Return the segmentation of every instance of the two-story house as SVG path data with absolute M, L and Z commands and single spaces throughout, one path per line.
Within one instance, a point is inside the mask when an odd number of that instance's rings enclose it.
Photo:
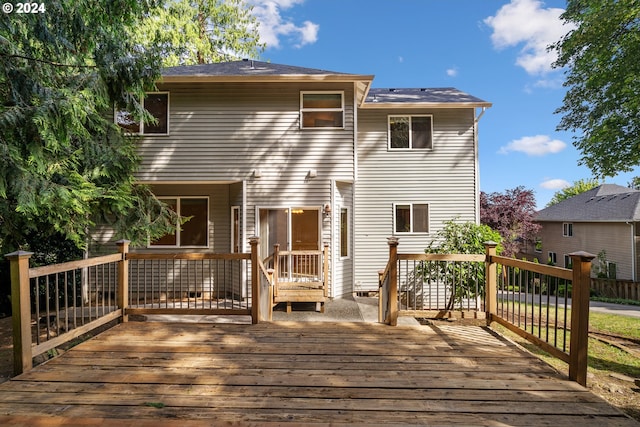
M 638 256 L 640 252 L 640 191 L 612 184 L 604 184 L 539 211 L 534 218 L 542 226 L 534 253 L 529 255 L 537 258 L 542 262 L 549 262 L 562 267 L 569 267 L 571 261 L 568 254 L 577 251 L 586 251 L 595 255 L 604 254 L 604 259 L 593 261 L 595 276 L 599 273 L 612 279 L 631 281 L 639 281 L 640 260 Z
M 143 161 L 136 179 L 151 186 L 155 194 L 171 205 L 180 215 L 193 217 L 175 234 L 150 243 L 149 249 L 224 252 L 248 252 L 248 237 L 260 236 L 261 256 L 267 257 L 277 242 L 282 250 L 317 250 L 329 244 L 330 297 L 338 297 L 360 291 L 377 291 L 377 272 L 385 266 L 388 254 L 387 236 L 399 236 L 403 251 L 423 251 L 446 220 L 478 221 L 478 121 L 484 109 L 492 104 L 452 88 L 372 89 L 373 76 L 350 74 L 246 60 L 224 63 L 166 68 L 158 85 L 158 92 L 148 94 L 143 106 L 157 119 L 155 123 L 134 123 L 125 112 L 116 112 L 117 123 L 142 136 L 138 149 Z

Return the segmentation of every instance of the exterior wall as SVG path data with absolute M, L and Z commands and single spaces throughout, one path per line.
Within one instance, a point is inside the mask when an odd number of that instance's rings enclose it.
M 217 84 L 184 84 L 160 85 L 159 90 L 170 92 L 169 113 L 169 136 L 144 137 L 139 144 L 139 152 L 143 160 L 137 177 L 141 182 L 154 183 L 159 195 L 189 195 L 185 189 L 204 195 L 210 194 L 212 246 L 209 250 L 216 252 L 230 251 L 231 237 L 231 206 L 241 206 L 241 216 L 247 220 L 241 233 L 245 238 L 241 245 L 245 251 L 249 251 L 248 236 L 259 235 L 258 208 L 277 208 L 300 207 L 321 210 L 323 205 L 331 202 L 333 182 L 337 180 L 352 180 L 354 175 L 354 127 L 353 84 L 347 83 L 269 84 L 221 83 Z M 300 91 L 344 91 L 344 129 L 300 129 Z M 324 242 L 332 242 L 331 218 L 321 214 L 320 249 Z M 242 213 L 243 199 L 246 200 L 246 210 Z M 213 193 L 202 193 L 207 188 L 212 188 Z M 309 176 L 312 169 L 315 176 Z
M 557 265 L 564 268 L 564 255 L 578 251 L 585 251 L 596 255 L 605 249 L 607 261 L 617 263 L 617 280 L 635 280 L 632 276 L 632 265 L 634 261 L 632 255 L 632 247 L 635 243 L 637 255 L 638 240 L 633 234 L 632 225 L 624 223 L 589 223 L 573 222 L 573 237 L 563 237 L 563 222 L 543 222 L 539 235 L 542 240 L 542 251 L 535 254 L 541 263 L 548 263 L 548 253 L 554 251 L 557 255 Z M 598 263 L 596 258 L 594 265 Z
M 355 291 L 366 291 L 377 290 L 377 272 L 385 267 L 388 257 L 387 238 L 395 234 L 393 228 L 393 203 L 429 203 L 430 231 L 426 234 L 399 234 L 399 251 L 406 253 L 421 253 L 433 240 L 445 221 L 457 218 L 461 221 L 476 221 L 477 197 L 477 161 L 474 137 L 474 109 L 454 109 L 398 111 L 363 109 L 358 112 L 358 178 L 356 183 L 355 212 Z M 388 114 L 433 114 L 433 150 L 388 151 Z
M 139 142 L 139 153 L 143 159 L 137 178 L 142 181 L 239 181 L 251 179 L 254 170 L 261 169 L 264 177 L 259 180 L 261 191 L 269 185 L 270 189 L 297 191 L 295 187 L 303 185 L 306 174 L 311 169 L 315 169 L 319 179 L 353 179 L 353 86 L 349 84 L 221 84 L 164 85 L 159 88 L 170 93 L 170 135 L 146 137 Z M 300 129 L 300 90 L 345 90 L 345 129 Z

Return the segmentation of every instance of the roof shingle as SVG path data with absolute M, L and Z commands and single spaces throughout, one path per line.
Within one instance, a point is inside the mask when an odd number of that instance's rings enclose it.
M 640 191 L 613 184 L 603 184 L 591 190 L 582 193 L 539 211 L 535 216 L 535 221 L 562 222 L 615 222 L 640 221 Z

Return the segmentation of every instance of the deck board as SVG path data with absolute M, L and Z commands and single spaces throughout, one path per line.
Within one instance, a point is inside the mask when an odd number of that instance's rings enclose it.
M 577 383 L 573 383 L 518 347 L 478 326 L 388 326 L 363 323 L 304 323 L 282 322 L 251 325 L 132 322 L 116 326 L 41 366 L 0 385 L 0 425 L 48 426 L 53 425 L 104 425 L 168 426 L 314 424 L 351 425 L 528 425 L 635 426 L 639 425 Z

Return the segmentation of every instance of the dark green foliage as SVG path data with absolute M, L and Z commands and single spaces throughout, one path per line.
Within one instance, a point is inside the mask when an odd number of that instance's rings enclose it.
M 577 132 L 573 143 L 582 153 L 581 163 L 587 165 L 597 177 L 615 176 L 619 172 L 632 171 L 640 162 L 640 0 L 568 0 L 566 12 L 560 17 L 567 23 L 576 27 L 552 47 L 559 55 L 555 67 L 567 67 L 565 85 L 568 89 L 561 107 L 557 110 L 562 116 L 558 129 Z
M 153 88 L 159 73 L 159 59 L 155 53 L 132 43 L 130 33 L 152 4 L 146 1 L 123 0 L 117 1 L 65 0 L 46 2 L 46 13 L 18 15 L 2 14 L 0 19 L 0 246 L 4 253 L 31 245 L 28 238 L 37 232 L 37 238 L 45 239 L 56 234 L 80 247 L 86 246 L 88 229 L 99 220 L 106 220 L 117 226 L 118 236 L 143 243 L 149 234 L 159 236 L 170 230 L 176 219 L 148 191 L 135 185 L 133 176 L 139 161 L 135 151 L 135 140 L 126 137 L 113 123 L 113 105 L 118 104 L 139 112 L 137 101 L 144 92 Z

